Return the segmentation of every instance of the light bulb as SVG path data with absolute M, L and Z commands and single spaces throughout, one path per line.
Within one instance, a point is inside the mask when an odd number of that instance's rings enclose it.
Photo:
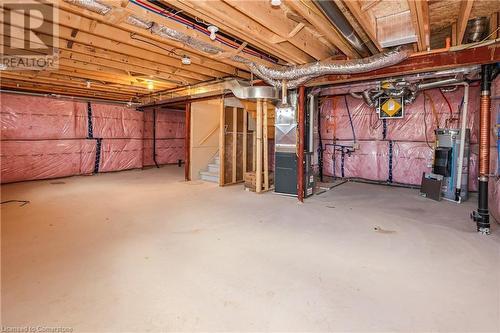
M 153 90 L 154 88 L 154 86 L 153 81 L 148 81 L 147 86 L 148 90 Z
M 271 5 L 276 7 L 281 5 L 281 0 L 271 0 Z
M 207 27 L 207 30 L 210 31 L 211 35 L 210 33 L 210 38 L 211 40 L 215 40 L 216 38 L 216 32 L 218 32 L 219 28 L 213 25 L 211 25 Z
M 86 87 L 89 88 L 91 87 L 91 81 L 87 80 L 86 83 Z
M 191 64 L 191 60 L 188 56 L 184 55 L 181 59 L 182 64 L 186 65 L 190 65 Z

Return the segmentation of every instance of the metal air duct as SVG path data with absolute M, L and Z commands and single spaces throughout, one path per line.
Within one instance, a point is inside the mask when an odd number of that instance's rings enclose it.
M 369 56 L 371 54 L 369 50 L 362 41 L 359 37 L 354 30 L 352 26 L 348 21 L 342 12 L 334 2 L 330 0 L 314 0 L 315 4 L 321 9 L 324 14 L 332 24 L 334 24 L 342 35 L 356 51 L 360 55 L 363 57 Z

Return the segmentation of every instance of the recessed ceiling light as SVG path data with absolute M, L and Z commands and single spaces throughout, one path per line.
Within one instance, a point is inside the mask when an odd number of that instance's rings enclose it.
M 281 0 L 271 0 L 271 5 L 276 7 L 281 5 Z

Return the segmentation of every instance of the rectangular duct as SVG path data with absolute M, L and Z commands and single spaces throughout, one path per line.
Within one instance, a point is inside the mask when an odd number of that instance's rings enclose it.
M 385 48 L 390 47 L 412 43 L 417 41 L 417 35 L 413 24 L 410 11 L 409 10 L 382 17 L 378 17 L 376 20 L 377 30 L 377 38 L 381 46 Z

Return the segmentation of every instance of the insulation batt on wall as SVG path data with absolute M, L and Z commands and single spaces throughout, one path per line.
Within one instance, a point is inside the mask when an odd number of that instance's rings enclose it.
M 323 175 L 341 177 L 343 171 L 344 177 L 360 178 L 377 181 L 420 185 L 422 173 L 430 171 L 434 152 L 429 146 L 433 145 L 435 138 L 434 129 L 438 127 L 459 128 L 458 120 L 463 96 L 463 87 L 455 91 L 443 94 L 437 89 L 428 90 L 420 94 L 413 104 L 405 105 L 405 118 L 387 120 L 385 127 L 383 121 L 379 119 L 374 109 L 366 105 L 363 101 L 347 95 L 324 97 L 321 106 L 321 134 L 323 146 Z M 471 151 L 469 181 L 469 190 L 477 191 L 478 135 L 479 113 L 479 87 L 473 85 L 470 89 L 468 126 L 471 130 Z M 493 126 L 496 124 L 499 100 L 493 99 L 492 104 L 491 157 L 490 166 L 492 175 L 497 173 L 497 139 Z M 492 215 L 500 221 L 500 181 L 498 177 L 492 177 L 490 183 L 490 207 Z M 344 147 L 343 159 L 341 146 L 353 146 L 353 135 L 346 106 L 347 100 L 359 148 L 349 154 Z M 493 86 L 493 97 L 500 96 L 500 82 L 497 78 Z M 390 174 L 390 156 L 392 165 Z
M 153 165 L 153 120 L 151 111 L 141 112 L 131 108 L 114 104 L 91 103 L 92 134 L 89 130 L 88 103 L 52 98 L 3 93 L 0 95 L 1 155 L 1 182 L 6 183 L 27 180 L 43 179 L 85 174 L 92 174 L 96 168 L 97 147 L 100 147 L 98 172 L 123 170 Z M 184 112 L 158 111 L 156 122 L 156 149 L 158 164 L 169 164 L 184 160 Z

